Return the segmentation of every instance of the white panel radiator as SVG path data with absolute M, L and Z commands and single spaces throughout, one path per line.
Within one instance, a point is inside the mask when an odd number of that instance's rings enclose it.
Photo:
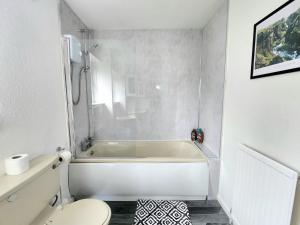
M 240 145 L 240 151 L 238 151 L 237 162 L 232 210 L 231 217 L 232 215 L 233 224 L 240 225 L 290 225 L 291 218 L 297 182 L 298 174 L 294 171 L 280 164 L 244 145 Z

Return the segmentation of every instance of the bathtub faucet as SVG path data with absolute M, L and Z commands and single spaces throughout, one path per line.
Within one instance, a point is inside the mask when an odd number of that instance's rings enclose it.
M 87 151 L 91 146 L 92 148 L 93 141 L 94 139 L 90 137 L 86 138 L 85 137 L 83 141 L 81 141 L 81 151 Z

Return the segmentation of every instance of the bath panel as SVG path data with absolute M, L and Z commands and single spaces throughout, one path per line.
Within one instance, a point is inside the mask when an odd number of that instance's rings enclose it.
M 159 199 L 167 200 L 171 199 L 178 200 L 200 200 L 205 199 L 208 194 L 209 175 L 209 171 L 207 162 L 188 163 L 168 163 L 163 161 L 159 163 L 70 163 L 70 190 L 71 194 L 78 198 L 96 196 L 104 200 L 116 200 L 120 201 L 131 200 L 136 200 L 140 198 Z

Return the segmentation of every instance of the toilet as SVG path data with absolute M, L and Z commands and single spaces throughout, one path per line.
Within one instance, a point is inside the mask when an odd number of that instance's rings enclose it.
M 109 207 L 105 202 L 95 199 L 85 199 L 62 205 L 58 204 L 58 200 L 57 193 L 59 193 L 60 184 L 59 183 L 59 158 L 55 155 L 44 155 L 34 159 L 30 163 L 30 169 L 21 175 L 13 176 L 0 175 L 0 224 L 3 225 L 85 225 L 108 225 L 111 217 L 111 211 Z

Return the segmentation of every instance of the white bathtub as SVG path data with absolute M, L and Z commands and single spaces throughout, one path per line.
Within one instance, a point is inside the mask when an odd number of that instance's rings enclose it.
M 82 153 L 70 164 L 69 176 L 70 188 L 71 194 L 79 198 L 86 197 L 95 196 L 104 200 L 136 200 L 139 198 L 188 200 L 199 200 L 204 199 L 208 196 L 209 176 L 209 172 L 207 159 L 199 149 L 192 142 L 184 141 L 127 141 L 115 142 L 97 141 L 92 148 L 87 151 Z

